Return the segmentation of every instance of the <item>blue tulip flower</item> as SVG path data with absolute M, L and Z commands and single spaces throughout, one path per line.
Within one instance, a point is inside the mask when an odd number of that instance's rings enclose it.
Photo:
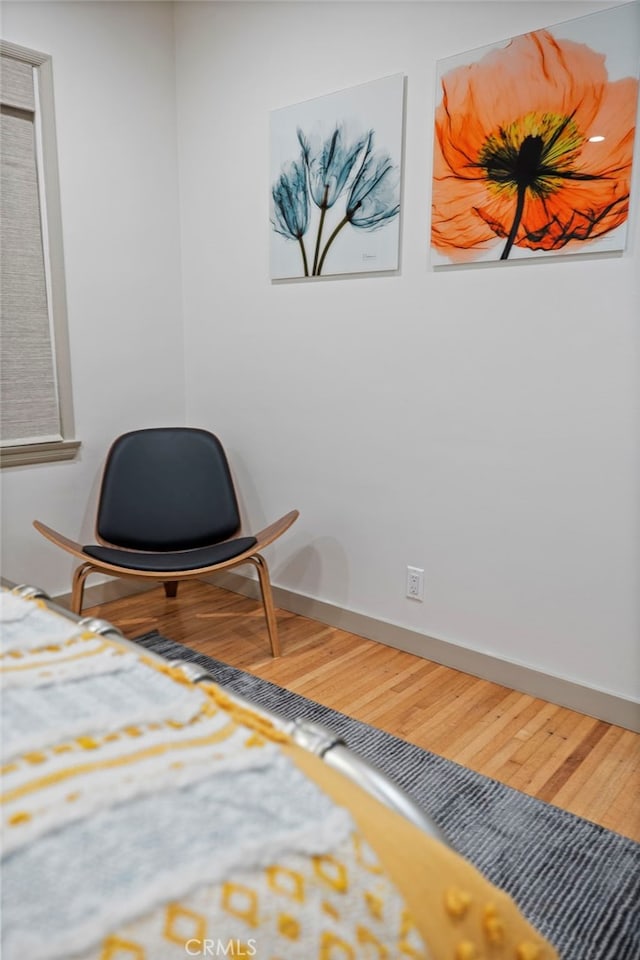
M 363 229 L 375 230 L 396 216 L 400 210 L 399 195 L 398 168 L 394 165 L 389 155 L 384 153 L 373 154 L 372 149 L 373 141 L 371 137 L 362 164 L 351 186 L 346 209 L 346 217 L 352 226 Z
M 344 190 L 358 158 L 361 154 L 367 141 L 366 136 L 358 138 L 350 145 L 346 145 L 344 128 L 337 124 L 332 134 L 322 144 L 318 137 L 311 139 L 306 137 L 302 130 L 298 129 L 298 139 L 302 149 L 302 153 L 308 172 L 310 194 L 315 204 L 320 208 L 321 214 L 316 240 L 313 268 L 313 274 L 317 275 L 322 232 L 326 213 L 335 203 Z
M 311 196 L 318 207 L 325 209 L 331 208 L 343 191 L 358 157 L 366 143 L 366 137 L 362 137 L 349 146 L 345 144 L 344 129 L 338 124 L 333 133 L 321 145 L 318 138 L 310 139 L 298 128 L 298 137 L 302 150 L 302 154 L 308 170 Z
M 300 162 L 292 161 L 288 167 L 283 169 L 280 177 L 272 189 L 275 218 L 272 222 L 275 231 L 288 239 L 295 240 L 300 244 L 304 267 L 304 276 L 309 275 L 307 258 L 303 238 L 309 223 L 309 205 L 307 175 L 307 166 L 302 158 Z
M 332 233 L 314 270 L 315 274 L 320 275 L 328 252 L 337 235 L 347 223 L 356 228 L 372 231 L 381 227 L 398 215 L 400 207 L 399 200 L 399 171 L 387 153 L 374 153 L 373 146 L 374 137 L 372 130 L 368 135 L 360 166 L 351 182 L 345 214 Z

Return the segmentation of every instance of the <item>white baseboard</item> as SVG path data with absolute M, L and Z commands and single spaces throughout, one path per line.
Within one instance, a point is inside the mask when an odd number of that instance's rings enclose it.
M 274 585 L 273 590 L 274 600 L 277 607 L 384 644 L 524 693 L 640 733 L 640 703 L 514 662 L 499 658 L 336 606 Z M 85 608 L 149 590 L 150 586 L 133 581 L 113 580 L 85 588 Z M 205 578 L 210 582 L 233 592 L 256 599 L 260 597 L 258 581 L 232 572 Z M 61 606 L 69 607 L 70 593 L 53 598 Z
M 273 585 L 274 601 L 277 607 L 384 644 L 524 693 L 640 733 L 640 703 L 620 696 L 567 679 L 544 673 L 528 666 L 489 655 L 355 612 Z M 254 598 L 259 598 L 259 582 L 229 571 L 211 578 L 211 582 L 237 593 Z
M 118 579 L 114 579 L 85 587 L 83 601 L 83 613 L 86 608 L 135 595 L 156 588 L 159 584 L 153 582 L 145 584 L 141 581 Z M 71 592 L 50 597 L 56 604 L 66 609 L 70 609 Z

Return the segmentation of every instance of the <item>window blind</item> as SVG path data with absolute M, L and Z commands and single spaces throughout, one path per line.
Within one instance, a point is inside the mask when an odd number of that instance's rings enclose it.
M 37 92 L 32 65 L 3 54 L 1 58 L 0 113 L 0 435 L 4 446 L 62 440 L 62 435 L 56 375 L 53 332 L 47 281 L 44 208 L 38 159 L 37 126 Z

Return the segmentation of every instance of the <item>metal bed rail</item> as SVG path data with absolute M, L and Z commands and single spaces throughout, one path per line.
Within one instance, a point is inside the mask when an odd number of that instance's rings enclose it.
M 428 835 L 447 845 L 447 840 L 433 820 L 410 796 L 389 777 L 349 748 L 344 740 L 327 727 L 301 718 L 289 720 L 220 685 L 227 696 L 239 705 L 268 720 L 279 730 L 287 734 L 296 745 L 317 756 L 386 806 L 400 814 Z M 94 617 L 81 617 L 57 605 L 44 590 L 27 584 L 15 585 L 2 578 L 2 585 L 13 593 L 26 599 L 41 600 L 55 612 L 78 624 L 82 629 L 95 634 L 112 638 L 138 653 L 142 647 L 124 636 L 120 630 L 108 621 Z M 145 654 L 156 660 L 180 669 L 186 677 L 195 683 L 206 681 L 218 682 L 204 668 L 190 661 L 167 659 L 145 648 Z

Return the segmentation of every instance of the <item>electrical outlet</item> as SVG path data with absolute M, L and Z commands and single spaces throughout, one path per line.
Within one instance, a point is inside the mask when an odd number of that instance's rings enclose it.
M 424 597 L 424 569 L 407 565 L 406 590 L 406 597 L 422 602 Z

